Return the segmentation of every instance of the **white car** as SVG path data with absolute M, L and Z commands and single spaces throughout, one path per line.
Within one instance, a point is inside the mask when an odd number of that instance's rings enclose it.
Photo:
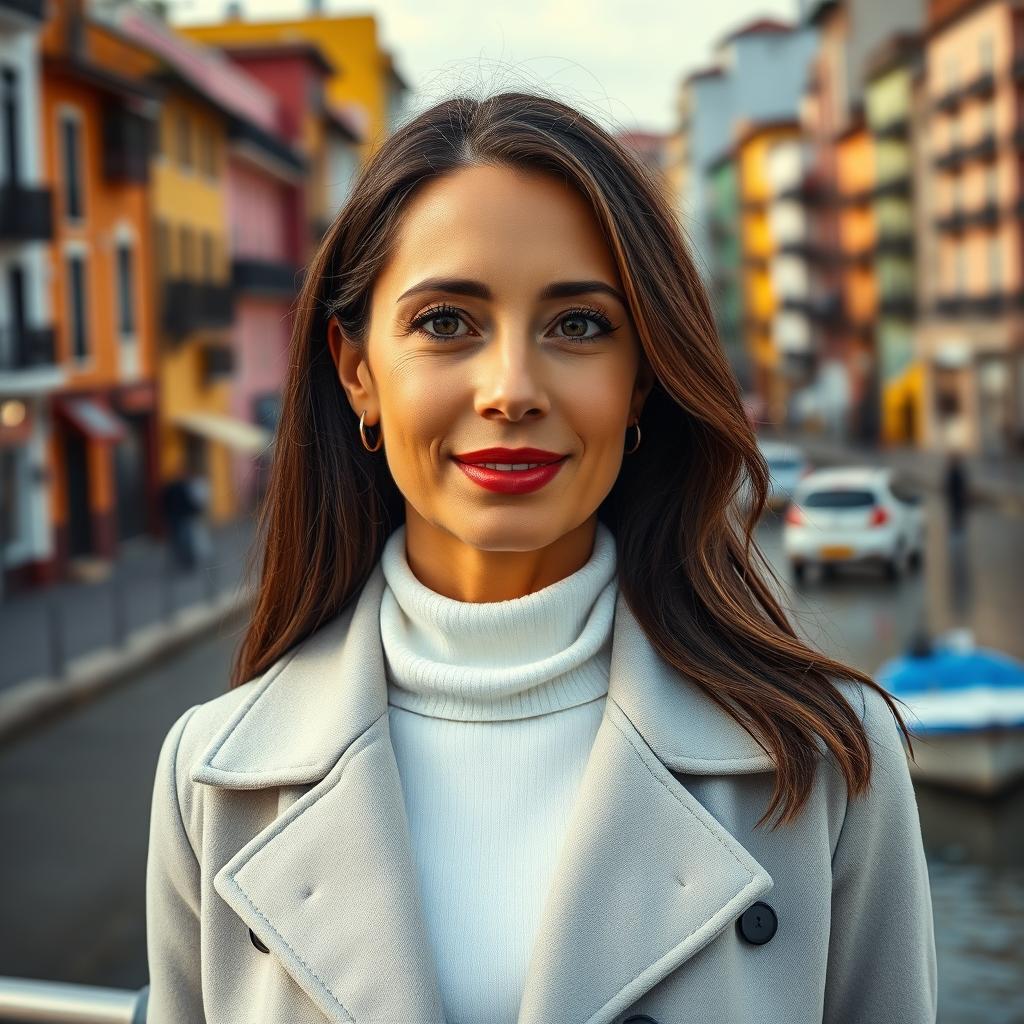
M 801 448 L 796 445 L 777 441 L 759 440 L 758 445 L 767 463 L 770 473 L 770 487 L 767 500 L 768 506 L 773 509 L 780 509 L 788 505 L 801 478 L 809 473 L 813 468 Z
M 787 505 L 800 478 L 810 472 L 813 467 L 799 446 L 783 442 L 757 438 L 758 447 L 767 464 L 769 471 L 769 485 L 766 501 L 767 506 L 774 510 L 782 509 Z M 752 502 L 752 490 L 749 478 L 744 474 L 736 499 L 740 508 L 747 509 Z
M 796 582 L 804 580 L 808 565 L 816 565 L 830 571 L 843 563 L 872 563 L 880 565 L 889 579 L 897 579 L 908 569 L 918 567 L 923 559 L 925 543 L 924 515 L 920 497 L 894 478 L 891 469 L 870 467 L 838 467 L 812 471 L 799 482 L 784 518 L 783 547 Z

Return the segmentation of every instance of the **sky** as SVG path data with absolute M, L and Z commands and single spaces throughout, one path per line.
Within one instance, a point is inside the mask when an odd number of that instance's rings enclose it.
M 719 37 L 759 15 L 795 19 L 796 0 L 586 0 L 383 0 L 378 4 L 323 0 L 327 14 L 377 14 L 381 44 L 395 56 L 397 68 L 415 91 L 408 99 L 410 113 L 462 90 L 476 96 L 517 88 L 553 95 L 574 105 L 610 129 L 667 132 L 674 126 L 674 100 L 681 77 L 708 63 Z M 220 20 L 227 5 L 219 0 L 169 0 L 174 22 L 196 23 Z M 241 0 L 243 15 L 254 20 L 296 17 L 308 9 L 305 0 Z

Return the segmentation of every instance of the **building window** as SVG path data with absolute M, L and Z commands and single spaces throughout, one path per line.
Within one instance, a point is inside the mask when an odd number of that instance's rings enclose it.
M 989 239 L 989 292 L 997 292 L 1002 284 L 1001 236 L 994 232 Z
M 81 117 L 77 111 L 65 111 L 60 116 L 61 157 L 63 174 L 63 196 L 65 217 L 78 220 L 84 216 L 84 191 Z
M 88 359 L 89 354 L 86 298 L 87 290 L 85 256 L 82 252 L 71 252 L 67 257 L 68 317 L 72 354 L 78 360 Z
M 214 240 L 212 234 L 208 232 L 203 232 L 201 242 L 202 279 L 208 282 L 213 280 L 214 276 Z
M 119 332 L 122 337 L 135 335 L 134 285 L 133 248 L 129 241 L 123 240 L 118 242 L 116 249 L 116 270 Z
M 21 168 L 20 151 L 20 81 L 17 69 L 4 67 L 0 78 L 2 113 L 2 144 L 4 148 L 4 167 L 6 181 L 14 185 L 20 180 Z
M 954 267 L 955 277 L 954 294 L 960 296 L 965 294 L 966 284 L 966 264 L 964 247 L 962 243 L 956 243 L 954 251 Z
M 166 222 L 161 220 L 157 222 L 156 231 L 156 251 L 157 271 L 159 279 L 165 279 L 170 276 L 171 268 L 171 250 L 170 229 Z
M 186 169 L 191 168 L 193 162 L 191 126 L 187 115 L 182 112 L 177 115 L 178 153 L 180 166 Z
M 217 152 L 216 139 L 213 130 L 205 127 L 202 132 L 202 150 L 201 155 L 203 172 L 211 179 L 216 179 L 218 170 L 217 163 Z
M 998 202 L 998 167 L 995 163 L 986 168 L 986 191 L 987 201 L 994 204 Z
M 983 35 L 979 41 L 979 60 L 981 73 L 990 72 L 994 70 L 994 53 L 993 40 L 991 35 Z
M 180 229 L 180 245 L 179 262 L 180 278 L 190 278 L 195 266 L 194 239 L 192 228 L 183 225 Z

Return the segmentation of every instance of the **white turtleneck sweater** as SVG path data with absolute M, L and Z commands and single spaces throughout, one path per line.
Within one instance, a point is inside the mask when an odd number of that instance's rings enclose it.
M 436 593 L 414 577 L 406 557 L 404 524 L 389 537 L 381 556 L 385 581 L 379 618 L 387 672 L 390 733 L 397 760 L 447 1024 L 514 1024 L 539 919 L 583 773 L 603 712 L 607 693 L 617 581 L 614 535 L 599 521 L 592 556 L 576 573 L 519 599 L 483 603 L 461 602 Z

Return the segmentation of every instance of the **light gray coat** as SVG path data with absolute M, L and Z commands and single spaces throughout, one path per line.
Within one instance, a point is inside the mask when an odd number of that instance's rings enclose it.
M 875 758 L 874 784 L 868 797 L 848 803 L 843 779 L 831 761 L 824 762 L 800 822 L 774 831 L 751 828 L 766 808 L 773 780 L 771 761 L 746 731 L 656 653 L 620 595 L 616 606 L 609 694 L 529 964 L 517 1024 L 622 1024 L 635 1017 L 658 1024 L 925 1024 L 935 1021 L 937 984 L 931 899 L 915 796 L 899 731 L 886 703 L 867 686 L 840 684 L 868 729 Z M 384 582 L 379 563 L 357 600 L 255 679 L 181 714 L 162 744 L 154 787 L 146 892 L 150 987 L 149 1024 L 445 1024 L 416 876 L 397 764 L 390 739 L 378 612 Z M 769 905 L 778 925 L 769 942 L 752 943 L 736 925 L 758 901 Z

